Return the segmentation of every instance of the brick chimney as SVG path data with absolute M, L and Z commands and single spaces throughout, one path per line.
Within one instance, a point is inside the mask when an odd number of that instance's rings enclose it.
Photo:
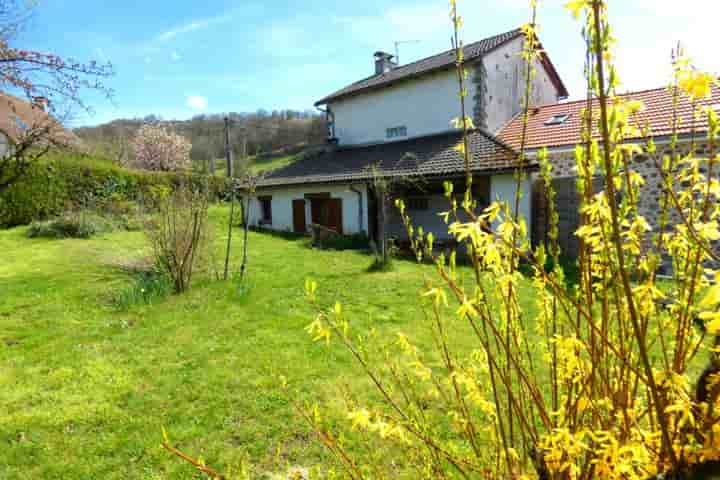
M 379 51 L 374 53 L 375 65 L 375 75 L 386 73 L 398 66 L 395 60 L 394 61 L 394 56 L 385 52 Z
M 43 96 L 34 96 L 33 98 L 32 96 L 32 101 L 33 105 L 39 108 L 44 111 L 48 111 L 47 110 L 49 106 L 49 99 Z

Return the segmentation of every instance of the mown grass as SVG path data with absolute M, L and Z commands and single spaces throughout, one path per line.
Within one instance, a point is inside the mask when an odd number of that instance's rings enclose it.
M 373 395 L 371 386 L 341 346 L 313 343 L 304 330 L 315 314 L 304 298 L 303 283 L 309 277 L 318 281 L 321 303 L 342 302 L 355 327 L 374 327 L 387 338 L 400 330 L 428 348 L 433 341 L 425 328 L 417 293 L 432 268 L 398 260 L 391 272 L 367 273 L 372 257 L 356 251 L 310 250 L 305 239 L 290 239 L 250 232 L 249 286 L 240 293 L 236 284 L 200 279 L 188 293 L 117 309 L 117 294 L 133 287 L 135 279 L 114 266 L 118 259 L 136 259 L 149 253 L 142 232 L 116 232 L 86 240 L 27 239 L 24 227 L 0 232 L 0 365 L 0 479 L 50 478 L 89 479 L 191 478 L 192 470 L 159 448 L 163 425 L 177 446 L 222 469 L 249 458 L 257 472 L 278 470 L 277 461 L 309 467 L 327 458 L 278 386 L 277 375 L 284 375 L 299 394 L 296 400 L 331 399 L 344 385 L 362 395 Z M 218 227 L 216 239 L 219 253 L 224 245 L 223 208 L 211 210 Z M 453 333 L 458 345 L 468 345 L 470 336 L 460 326 Z M 235 233 L 233 266 L 239 265 L 241 235 Z M 521 296 L 531 309 L 533 295 Z

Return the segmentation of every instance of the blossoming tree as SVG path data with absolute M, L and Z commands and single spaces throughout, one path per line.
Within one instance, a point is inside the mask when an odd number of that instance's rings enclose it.
M 138 169 L 154 171 L 174 171 L 186 169 L 191 166 L 190 156 L 191 144 L 186 138 L 171 131 L 160 125 L 145 124 L 139 129 L 134 140 L 135 156 L 130 161 L 130 166 Z

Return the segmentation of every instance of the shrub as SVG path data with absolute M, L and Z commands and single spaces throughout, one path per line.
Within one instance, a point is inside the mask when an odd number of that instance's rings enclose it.
M 171 278 L 176 294 L 189 289 L 197 262 L 205 260 L 211 246 L 208 224 L 208 197 L 206 193 L 189 187 L 177 189 L 159 199 L 159 211 L 155 220 L 147 223 L 146 235 L 150 241 L 157 267 Z
M 211 200 L 215 201 L 226 197 L 228 184 L 226 179 L 219 177 L 209 177 L 189 173 L 145 172 L 128 170 L 103 159 L 79 154 L 53 154 L 33 165 L 22 178 L 0 194 L 0 227 L 5 228 L 28 224 L 36 220 L 44 220 L 61 214 L 67 210 L 88 207 L 100 210 L 107 208 L 111 210 L 126 208 L 128 202 L 139 201 L 149 206 L 145 199 L 152 197 L 152 191 L 161 188 L 174 189 L 181 185 L 190 185 L 194 188 L 206 192 Z
M 33 222 L 27 232 L 28 238 L 75 238 L 86 239 L 99 234 L 108 232 L 116 228 L 111 221 L 95 213 L 86 211 L 78 211 L 76 212 L 69 212 L 58 217 L 49 220 Z
M 318 239 L 317 246 L 324 249 L 339 250 L 367 250 L 369 247 L 369 239 L 363 232 L 358 234 L 346 235 L 331 235 L 322 239 Z
M 377 390 L 376 399 L 346 399 L 349 426 L 342 432 L 313 405 L 304 405 L 301 412 L 350 478 L 403 477 L 418 472 L 430 478 L 587 479 L 673 479 L 716 478 L 720 467 L 720 312 L 719 192 L 716 177 L 720 121 L 715 110 L 700 107 L 718 84 L 717 77 L 695 70 L 682 55 L 675 63 L 674 105 L 677 110 L 681 94 L 698 107 L 695 114 L 707 118 L 707 151 L 699 155 L 693 144 L 685 152 L 674 134 L 669 154 L 658 150 L 650 137 L 634 144 L 628 141 L 641 132 L 647 137 L 640 102 L 615 95 L 619 82 L 610 49 L 614 45 L 605 0 L 580 0 L 567 4 L 582 19 L 588 57 L 588 95 L 598 99 L 578 120 L 587 126 L 576 150 L 580 226 L 575 233 L 580 242 L 573 288 L 569 288 L 562 262 L 550 160 L 544 148 L 536 154 L 549 208 L 548 243 L 533 249 L 519 209 L 520 194 L 479 209 L 472 196 L 472 172 L 468 171 L 463 204 L 455 202 L 452 183 L 446 182 L 448 232 L 467 249 L 471 264 L 465 271 L 457 268 L 456 254 L 435 255 L 432 236 L 414 228 L 401 199 L 396 203 L 418 261 L 429 257 L 435 265 L 435 276 L 426 279 L 419 300 L 435 342 L 427 349 L 399 331 L 395 337 L 357 330 L 342 305 L 318 302 L 317 284 L 308 279 L 305 293 L 319 311 L 307 329 L 315 341 L 342 343 Z M 656 233 L 639 211 L 641 188 L 645 180 L 632 155 L 650 158 L 662 182 Z M 536 5 L 533 1 L 532 22 L 524 27 L 525 101 L 522 120 L 527 123 L 531 110 L 533 66 L 541 54 L 535 35 Z M 469 165 L 468 140 L 469 122 L 461 105 L 462 142 L 457 147 Z M 521 146 L 515 169 L 516 192 L 527 174 L 525 152 Z M 662 285 L 657 275 L 663 257 L 673 262 L 673 281 Z M 528 285 L 519 271 L 522 260 L 532 269 L 532 309 L 526 306 Z M 376 456 L 358 454 L 348 448 L 352 430 Z M 456 58 L 461 58 L 456 3 L 451 1 L 451 16 L 455 25 Z M 460 98 L 464 95 L 464 66 L 456 63 Z M 595 176 L 602 178 L 602 188 L 594 188 Z M 471 348 L 459 347 L 472 339 Z

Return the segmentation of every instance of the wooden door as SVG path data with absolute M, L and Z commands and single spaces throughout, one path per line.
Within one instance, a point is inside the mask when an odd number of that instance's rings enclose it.
M 342 199 L 326 199 L 328 211 L 327 227 L 336 231 L 337 233 L 342 234 Z
M 305 200 L 301 199 L 297 199 L 292 201 L 293 218 L 293 228 L 295 233 L 306 233 L 307 229 L 306 223 L 305 208 Z

